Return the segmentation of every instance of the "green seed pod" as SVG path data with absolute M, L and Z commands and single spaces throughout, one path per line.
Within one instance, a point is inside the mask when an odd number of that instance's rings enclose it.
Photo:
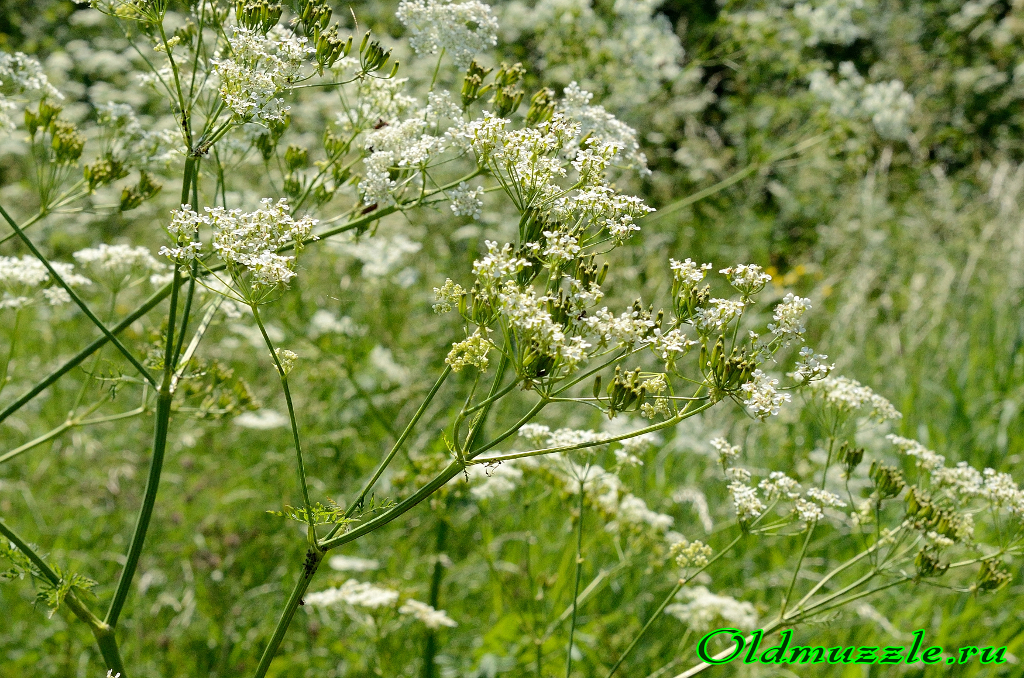
M 526 117 L 527 124 L 532 125 L 549 121 L 553 116 L 555 105 L 555 92 L 549 88 L 543 88 L 537 92 L 531 97 L 530 104 Z
M 948 563 L 941 563 L 937 550 L 933 545 L 927 545 L 920 550 L 915 558 L 915 565 L 917 569 L 918 578 L 941 576 L 949 567 Z
M 308 151 L 306 148 L 295 145 L 289 145 L 285 154 L 285 163 L 289 172 L 293 172 L 297 170 L 307 167 L 309 162 Z
M 128 171 L 121 162 L 111 157 L 106 157 L 98 160 L 91 165 L 86 165 L 83 169 L 83 177 L 87 181 L 90 192 L 101 186 L 106 185 L 126 176 Z
M 984 591 L 994 591 L 1002 588 L 1012 580 L 1012 575 L 1003 563 L 996 559 L 982 560 L 976 584 L 976 589 Z
M 282 14 L 282 5 L 278 2 L 270 2 L 266 0 L 237 0 L 235 7 L 236 19 L 239 24 L 250 30 L 258 31 L 265 36 L 279 21 Z

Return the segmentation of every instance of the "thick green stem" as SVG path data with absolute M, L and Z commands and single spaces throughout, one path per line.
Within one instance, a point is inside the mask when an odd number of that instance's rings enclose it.
M 123 569 L 114 595 L 104 621 L 112 627 L 116 627 L 118 619 L 130 589 L 133 576 L 137 568 L 154 507 L 160 480 L 168 432 L 172 395 L 168 389 L 161 388 L 157 399 L 153 449 L 152 457 L 141 509 L 136 522 L 125 565 Z
M 444 572 L 443 553 L 447 536 L 448 525 L 443 516 L 438 519 L 435 553 L 435 562 L 433 567 L 428 604 L 435 609 L 439 609 L 439 602 L 440 590 Z M 425 640 L 422 673 L 423 678 L 433 678 L 436 674 L 435 660 L 437 645 L 436 631 L 428 628 Z
M 306 553 L 302 572 L 293 589 L 285 608 L 282 612 L 272 637 L 265 649 L 253 678 L 264 678 L 298 607 L 302 602 L 302 598 L 324 557 L 324 552 L 311 547 Z
M 173 355 L 179 290 L 181 283 L 180 269 L 175 265 L 173 280 L 171 284 L 169 310 L 165 340 L 163 375 L 159 388 L 156 405 L 152 454 L 143 501 L 130 542 L 125 565 L 121 573 L 114 596 L 104 620 L 111 628 L 115 628 L 129 591 L 141 554 L 152 515 L 161 478 L 162 466 L 166 448 L 173 395 L 172 388 L 174 377 Z M 199 158 L 190 157 L 186 160 L 182 189 L 182 201 L 187 200 L 192 183 L 198 170 Z

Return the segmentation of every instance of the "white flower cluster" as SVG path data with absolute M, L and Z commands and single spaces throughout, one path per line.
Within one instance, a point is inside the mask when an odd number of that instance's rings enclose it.
M 914 99 L 905 89 L 900 80 L 878 83 L 868 83 L 857 71 L 852 62 L 842 62 L 839 67 L 840 80 L 836 80 L 825 72 L 818 69 L 809 75 L 810 91 L 830 104 L 832 114 L 839 118 L 869 120 L 881 138 L 892 140 L 906 140 L 910 134 L 909 119 L 914 109 Z
M 712 553 L 712 549 L 699 540 L 691 543 L 686 538 L 672 544 L 670 548 L 669 555 L 674 558 L 677 565 L 681 568 L 686 568 L 692 566 L 700 568 L 706 566 Z
M 743 302 L 729 299 L 713 298 L 707 307 L 698 309 L 695 319 L 695 326 L 704 333 L 720 332 L 733 320 L 741 314 L 745 306 Z
M 459 2 L 452 0 L 402 0 L 395 15 L 409 29 L 409 44 L 417 54 L 436 54 L 442 49 L 451 55 L 456 66 L 460 68 L 468 67 L 473 57 L 496 45 L 498 24 L 489 6 L 477 0 L 466 0 Z
M 758 486 L 761 490 L 768 501 L 784 498 L 789 499 L 795 499 L 799 496 L 800 490 L 800 486 L 798 482 L 783 472 L 777 471 L 772 471 L 768 477 L 761 480 Z
M 198 215 L 188 204 L 172 212 L 172 220 L 167 229 L 177 243 L 174 248 L 163 247 L 159 253 L 178 263 L 186 263 L 196 256 L 202 245 L 192 239 L 202 225 L 212 227 L 212 248 L 227 265 L 237 271 L 247 271 L 251 276 L 250 283 L 254 289 L 269 289 L 288 282 L 294 275 L 294 256 L 284 256 L 277 253 L 280 248 L 291 243 L 298 247 L 310 235 L 317 220 L 305 216 L 297 221 L 290 216 L 286 198 L 275 203 L 269 197 L 261 201 L 262 207 L 248 214 L 239 209 L 226 210 L 221 207 L 206 207 L 204 215 Z
M 689 602 L 671 604 L 665 608 L 665 612 L 679 619 L 695 630 L 702 632 L 720 626 L 728 626 L 743 629 L 754 629 L 757 625 L 757 615 L 754 607 L 751 603 L 739 601 L 732 597 L 715 594 L 702 586 L 682 589 L 680 596 Z
M 610 144 L 620 149 L 620 154 L 627 160 L 627 166 L 644 174 L 648 173 L 646 156 L 641 152 L 635 130 L 619 120 L 601 105 L 590 105 L 594 94 L 582 89 L 574 80 L 564 90 L 564 99 L 556 105 L 556 111 L 579 123 L 583 137 L 589 135 L 596 146 Z
M 741 447 L 736 445 L 731 445 L 727 439 L 719 437 L 710 440 L 710 444 L 718 453 L 719 462 L 724 465 L 739 455 L 741 451 Z
M 738 480 L 732 480 L 727 488 L 731 496 L 738 519 L 743 523 L 758 518 L 767 508 L 757 495 L 756 489 Z
M 101 244 L 95 247 L 88 248 L 75 252 L 73 256 L 83 268 L 89 271 L 93 278 L 111 290 L 118 291 L 131 282 L 133 277 L 145 277 L 163 272 L 166 266 L 154 258 L 148 249 L 140 246 Z
M 265 36 L 257 30 L 236 26 L 229 40 L 230 50 L 210 62 L 220 81 L 220 94 L 225 104 L 239 119 L 263 124 L 282 120 L 288 109 L 276 94 L 299 78 L 302 65 L 307 56 L 315 52 L 305 37 L 297 36 L 288 29 L 278 26 Z
M 438 610 L 427 604 L 414 599 L 409 599 L 402 604 L 399 608 L 399 613 L 410 615 L 423 623 L 427 628 L 436 630 L 442 626 L 452 628 L 458 625 L 454 620 L 450 618 L 444 610 Z
M 778 380 L 767 375 L 762 370 L 758 369 L 753 372 L 751 381 L 743 384 L 740 388 L 744 397 L 743 404 L 747 406 L 755 416 L 763 420 L 771 415 L 777 415 L 782 404 L 791 401 L 791 397 L 788 393 L 780 392 L 776 389 L 778 385 Z
M 685 287 L 690 288 L 694 287 L 704 280 L 708 271 L 714 267 L 709 263 L 704 263 L 699 265 L 688 258 L 682 262 L 670 258 L 670 267 L 676 280 Z
M 802 337 L 806 329 L 803 323 L 803 318 L 807 311 L 811 309 L 810 300 L 788 293 L 780 304 L 775 307 L 773 314 L 773 323 L 768 324 L 769 331 L 787 342 Z
M 894 407 L 891 402 L 855 380 L 841 376 L 830 376 L 823 379 L 811 382 L 812 390 L 823 398 L 826 404 L 845 412 L 850 412 L 866 406 L 870 408 L 869 416 L 881 422 L 900 419 L 902 415 Z
M 449 192 L 449 196 L 452 201 L 450 207 L 453 213 L 457 216 L 469 216 L 475 220 L 479 220 L 482 214 L 483 202 L 481 198 L 484 193 L 483 187 L 471 187 L 463 181 L 459 186 Z
M 829 375 L 835 366 L 827 363 L 828 356 L 823 354 L 815 354 L 812 348 L 806 346 L 801 348 L 799 353 L 800 357 L 795 366 L 795 371 L 787 374 L 798 383 L 814 381 L 823 379 Z
M 806 41 L 807 46 L 814 46 L 820 43 L 839 45 L 849 45 L 863 35 L 863 29 L 854 22 L 854 11 L 864 8 L 864 0 L 815 0 L 813 2 L 799 1 L 793 7 L 793 15 L 807 23 L 810 35 Z
M 0 130 L 14 129 L 14 123 L 7 112 L 15 107 L 15 103 L 7 98 L 8 94 L 20 95 L 30 94 L 57 99 L 64 99 L 63 95 L 50 83 L 38 60 L 21 52 L 10 53 L 0 52 L 0 101 Z
M 540 57 L 541 64 L 548 66 L 545 76 L 563 84 L 574 78 L 591 90 L 605 92 L 605 105 L 616 111 L 636 109 L 649 103 L 680 78 L 684 51 L 671 23 L 661 11 L 659 0 L 617 0 L 613 2 L 586 0 L 514 0 L 498 4 L 504 42 L 528 41 Z
M 325 590 L 307 594 L 303 597 L 305 604 L 314 606 L 327 607 L 342 603 L 353 606 L 374 609 L 395 605 L 399 598 L 399 591 L 377 586 L 367 582 L 360 582 L 354 579 L 349 579 L 340 587 L 333 587 Z
M 16 257 L 0 257 L 0 310 L 8 308 L 19 309 L 30 305 L 41 297 L 53 306 L 70 302 L 70 297 L 64 288 L 49 285 L 54 282 L 44 265 L 34 257 L 25 255 L 20 258 Z M 89 278 L 75 273 L 73 264 L 58 262 L 50 262 L 55 271 L 70 286 L 87 286 L 93 284 Z
M 925 447 L 919 441 L 891 434 L 886 437 L 899 451 L 914 459 L 919 470 L 927 476 L 932 488 L 946 491 L 949 497 L 959 500 L 967 500 L 977 497 L 987 500 L 996 506 L 1004 508 L 1019 518 L 1024 518 L 1024 492 L 1010 474 L 987 467 L 980 472 L 966 462 L 960 462 L 954 467 L 945 467 L 945 457 Z M 962 518 L 971 514 L 961 514 Z
M 719 272 L 727 276 L 731 285 L 746 295 L 755 294 L 763 289 L 766 284 L 772 280 L 772 276 L 764 272 L 763 268 L 755 264 L 742 264 L 722 269 Z
M 454 372 L 459 372 L 467 366 L 472 365 L 482 372 L 486 370 L 489 364 L 488 353 L 494 346 L 486 335 L 491 331 L 485 327 L 483 332 L 479 327 L 473 334 L 463 341 L 454 343 L 445 361 Z
M 350 134 L 384 121 L 394 121 L 416 106 L 418 100 L 404 93 L 408 78 L 389 78 L 363 77 L 356 80 L 354 94 L 346 107 L 336 115 L 336 123 L 342 132 Z M 332 68 L 332 72 L 338 80 L 350 80 L 362 70 L 358 58 L 350 56 L 338 60 Z

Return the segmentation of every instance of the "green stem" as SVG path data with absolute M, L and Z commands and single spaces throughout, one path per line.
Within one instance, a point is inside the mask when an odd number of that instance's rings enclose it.
M 155 416 L 152 457 L 141 507 L 129 547 L 124 568 L 121 573 L 114 596 L 104 620 L 111 628 L 115 628 L 127 597 L 141 554 L 152 515 L 161 478 L 162 466 L 166 448 L 173 395 L 172 387 L 174 378 L 173 351 L 175 336 L 178 294 L 181 283 L 180 268 L 175 264 L 173 279 L 171 283 L 169 309 L 165 341 L 163 376 L 158 391 Z M 183 204 L 187 198 L 199 164 L 199 158 L 189 157 L 186 161 L 181 195 Z
M 104 620 L 110 627 L 116 627 L 117 623 L 130 589 L 131 583 L 139 561 L 154 507 L 160 480 L 169 426 L 171 408 L 172 394 L 166 385 L 161 387 L 157 400 L 153 450 L 143 501 L 129 547 L 125 564 L 120 576 L 115 593 Z
M 584 477 L 580 481 L 580 498 L 578 506 L 578 520 L 577 541 L 575 559 L 576 565 L 572 614 L 567 651 L 566 678 L 570 678 L 572 666 L 572 652 L 575 630 L 577 623 L 579 589 L 583 566 L 582 545 L 585 503 Z
M 64 604 L 73 614 L 90 627 L 100 649 L 108 669 L 125 677 L 123 664 L 112 628 L 107 624 L 97 618 L 79 598 L 72 588 L 64 598 Z M 0 519 L 0 533 L 6 538 L 31 561 L 50 585 L 56 587 L 61 584 L 61 577 L 16 533 Z
M 680 579 L 664 599 L 658 608 L 645 624 L 639 633 L 625 650 L 609 672 L 607 678 L 611 678 L 616 671 L 655 622 L 678 592 L 690 581 L 703 572 L 716 561 L 731 550 L 744 537 L 742 532 L 702 567 L 684 579 Z
M 431 578 L 431 584 L 428 604 L 435 609 L 439 609 L 439 602 L 440 590 L 444 572 L 444 565 L 442 561 L 442 555 L 445 547 L 448 525 L 442 514 L 438 521 L 435 554 L 435 561 Z M 428 629 L 425 641 L 422 674 L 423 678 L 435 678 L 435 662 L 437 638 L 434 630 Z
M 295 585 L 277 624 L 273 635 L 267 645 L 256 670 L 253 678 L 264 678 L 277 651 L 283 639 L 285 633 L 298 607 L 302 602 L 302 598 L 325 555 L 322 550 L 311 547 L 306 553 L 303 567 L 303 571 Z
M 361 507 L 366 496 L 391 462 L 409 436 L 424 413 L 427 407 L 451 372 L 451 367 L 447 365 L 421 404 L 387 456 L 379 464 L 373 475 L 367 482 L 356 499 L 346 512 L 345 517 L 350 517 Z M 327 537 L 332 537 L 338 528 L 336 527 Z
M 255 303 L 250 306 L 259 329 L 270 352 L 271 357 L 279 374 L 286 401 L 291 427 L 296 458 L 297 472 L 303 499 L 309 531 L 310 545 L 316 546 L 315 524 L 308 492 L 301 449 L 299 433 L 286 371 L 280 361 L 274 346 L 266 330 L 259 313 L 258 307 Z

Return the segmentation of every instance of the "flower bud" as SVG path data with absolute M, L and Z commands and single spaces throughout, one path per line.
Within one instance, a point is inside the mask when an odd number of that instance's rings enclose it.
M 463 83 L 461 94 L 463 107 L 466 108 L 485 94 L 491 89 L 491 85 L 484 86 L 483 81 L 486 76 L 491 72 L 492 68 L 483 68 L 473 59 L 468 68 Z
M 307 149 L 293 144 L 288 146 L 285 155 L 285 163 L 289 172 L 293 172 L 297 170 L 307 167 L 309 162 Z
M 235 7 L 236 19 L 238 24 L 250 30 L 258 31 L 265 35 L 278 23 L 282 14 L 282 5 L 278 2 L 270 2 L 266 0 L 237 0 Z
M 531 98 L 531 102 L 526 117 L 527 124 L 532 125 L 549 121 L 553 116 L 555 105 L 555 92 L 549 88 L 543 88 L 534 94 Z
M 101 186 L 106 185 L 126 176 L 128 172 L 123 163 L 111 157 L 107 157 L 98 160 L 91 165 L 86 165 L 83 169 L 83 177 L 87 181 L 90 192 Z
M 77 162 L 83 152 L 85 141 L 84 135 L 79 132 L 73 123 L 56 120 L 50 125 L 52 136 L 51 146 L 55 155 L 55 159 L 58 164 L 71 164 Z
M 920 550 L 915 558 L 915 565 L 917 569 L 917 578 L 941 576 L 948 569 L 949 563 L 941 563 L 938 557 L 937 549 L 931 545 L 927 545 Z
M 1011 574 L 1002 562 L 994 558 L 982 561 L 975 587 L 977 590 L 988 591 L 994 591 L 1000 589 L 1010 582 L 1012 578 Z

